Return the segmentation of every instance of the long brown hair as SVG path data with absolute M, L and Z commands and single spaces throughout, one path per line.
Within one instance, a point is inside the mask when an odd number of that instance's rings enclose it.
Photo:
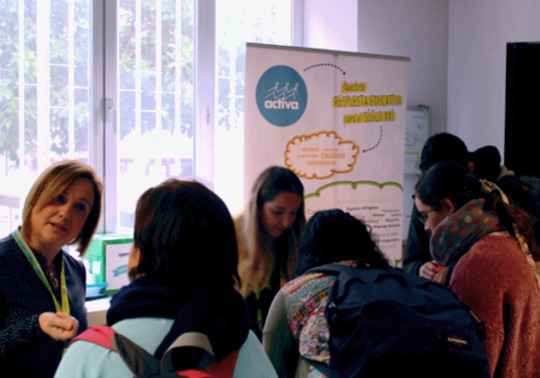
M 281 277 L 287 281 L 291 278 L 296 260 L 298 242 L 305 223 L 304 198 L 304 190 L 303 185 L 297 175 L 286 167 L 272 166 L 263 171 L 254 183 L 248 207 L 242 217 L 242 230 L 248 253 L 248 263 L 241 273 L 245 285 L 241 293 L 245 295 L 249 285 L 258 288 L 268 277 L 271 273 L 275 257 Z M 274 243 L 274 251 L 270 250 L 265 242 L 266 235 L 263 230 L 261 218 L 261 209 L 266 202 L 273 200 L 276 195 L 283 192 L 288 192 L 296 194 L 302 199 L 295 221 Z

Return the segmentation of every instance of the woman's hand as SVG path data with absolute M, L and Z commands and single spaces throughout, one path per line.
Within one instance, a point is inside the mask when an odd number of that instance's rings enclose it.
M 54 313 L 52 312 L 45 312 L 40 315 L 38 319 L 39 324 L 42 331 L 51 337 L 56 340 L 63 341 L 73 338 L 76 334 L 78 329 L 78 322 L 76 319 L 65 313 L 59 312 Z
M 432 280 L 438 272 L 439 273 L 443 268 L 444 270 L 444 266 L 437 264 L 434 260 L 426 263 L 421 266 L 419 270 L 419 276 Z

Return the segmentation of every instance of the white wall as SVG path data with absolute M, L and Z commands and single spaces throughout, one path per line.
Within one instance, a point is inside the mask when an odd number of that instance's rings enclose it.
M 357 44 L 357 34 L 356 30 L 357 16 L 357 0 L 337 0 L 333 1 L 323 0 L 304 0 L 304 42 L 303 47 L 356 52 Z
M 460 136 L 466 143 L 470 151 L 487 144 L 496 145 L 504 157 L 505 97 L 506 73 L 506 43 L 511 42 L 540 41 L 540 0 L 449 0 L 448 104 L 447 131 Z
M 306 17 L 304 23 L 304 46 L 309 47 L 352 51 L 366 53 L 408 57 L 411 59 L 407 103 L 411 105 L 424 104 L 430 106 L 432 119 L 432 133 L 444 131 L 446 127 L 448 26 L 448 0 L 337 0 L 333 1 L 313 0 L 305 0 L 304 11 Z
M 447 59 L 448 13 L 448 1 L 418 0 L 359 0 L 358 5 L 358 50 L 363 52 L 411 57 L 408 89 L 408 105 L 424 104 L 429 106 L 431 111 L 431 133 L 444 131 L 446 124 Z

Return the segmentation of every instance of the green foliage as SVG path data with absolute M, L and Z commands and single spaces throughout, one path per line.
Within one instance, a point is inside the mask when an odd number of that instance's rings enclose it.
M 34 159 L 38 149 L 36 143 L 39 134 L 48 133 L 50 153 L 62 155 L 69 151 L 69 135 L 74 132 L 74 150 L 78 155 L 85 154 L 89 148 L 90 113 L 89 104 L 91 74 L 89 65 L 91 49 L 90 45 L 91 27 L 89 16 L 91 0 L 73 0 L 75 23 L 71 32 L 68 27 L 68 0 L 51 0 L 50 13 L 38 15 L 36 1 L 24 1 L 24 23 L 19 25 L 18 0 L 0 0 L 0 106 L 0 153 L 14 165 L 19 166 L 21 158 L 19 126 L 24 125 L 24 150 L 29 160 Z M 143 73 L 144 83 L 140 96 L 145 96 L 143 106 L 150 111 L 141 118 L 141 132 L 149 132 L 155 128 L 155 117 L 159 116 L 164 129 L 170 132 L 180 132 L 190 137 L 194 136 L 194 18 L 194 1 L 161 0 L 161 30 L 156 30 L 157 20 L 157 0 L 144 0 L 138 15 L 130 1 L 119 1 L 118 17 L 119 57 L 119 86 L 121 92 L 135 89 L 135 75 L 138 69 Z M 133 97 L 120 95 L 120 138 L 132 132 L 135 126 L 133 115 L 127 114 L 134 111 Z M 45 79 L 49 84 L 49 119 L 38 119 L 37 93 L 38 75 L 46 75 Z M 49 33 L 48 56 L 49 62 L 38 62 L 38 33 Z M 75 88 L 70 88 L 68 80 L 69 76 L 68 41 L 74 34 L 73 53 Z M 49 31 L 38 30 L 37 17 L 49 17 Z M 158 32 L 161 40 L 161 66 L 156 68 L 156 48 Z M 140 61 L 136 61 L 136 38 L 140 38 L 141 54 Z M 163 94 L 155 93 L 158 71 L 161 76 L 161 88 Z M 141 17 L 141 33 L 136 36 L 135 19 Z M 73 116 L 71 127 L 68 108 L 70 103 L 74 104 Z M 162 96 L 162 109 L 156 109 L 156 96 Z M 19 41 L 19 27 L 24 27 L 22 46 Z M 23 71 L 19 66 L 19 56 L 24 53 Z M 24 114 L 20 114 L 19 101 L 24 101 Z M 23 85 L 24 98 L 20 98 L 19 85 Z M 177 20 L 177 6 L 181 16 Z M 175 98 L 174 92 L 181 93 Z M 69 101 L 73 95 L 74 102 Z
M 133 114 L 135 108 L 134 99 L 127 91 L 135 89 L 135 76 L 138 68 L 142 74 L 141 87 L 142 108 L 146 111 L 141 116 L 141 135 L 154 130 L 156 117 L 161 117 L 162 128 L 172 134 L 177 130 L 189 137 L 194 136 L 194 81 L 193 77 L 194 43 L 194 1 L 162 0 L 161 5 L 161 30 L 156 30 L 157 21 L 156 0 L 142 2 L 142 8 L 139 14 L 141 18 L 141 31 L 138 37 L 135 22 L 138 14 L 134 8 L 134 3 L 120 2 L 119 15 L 119 45 L 120 109 L 120 139 L 131 133 L 135 127 Z M 158 34 L 161 41 L 160 67 L 156 67 L 156 44 Z M 140 61 L 136 61 L 136 40 L 139 36 L 141 52 Z M 160 75 L 162 93 L 155 93 L 156 83 Z M 156 96 L 161 96 L 161 109 L 156 109 Z M 180 92 L 180 103 L 175 103 L 174 92 Z M 177 111 L 180 115 L 180 125 L 175 124 Z M 180 5 L 181 19 L 177 20 L 177 9 Z M 178 26 L 180 30 L 180 40 L 178 40 Z M 179 80 L 181 88 L 176 88 Z
M 18 71 L 18 27 L 17 23 L 18 5 L 16 0 L 3 0 L 0 9 L 0 45 L 0 152 L 4 157 L 18 165 L 17 149 L 19 136 L 18 133 L 19 113 L 18 104 L 18 88 L 15 84 L 19 82 Z
M 38 123 L 37 116 L 37 93 L 36 88 L 39 70 L 37 56 L 37 2 L 25 1 L 23 24 L 19 24 L 18 0 L 1 0 L 0 5 L 0 87 L 0 153 L 17 168 L 21 164 L 19 127 L 24 124 L 24 149 L 28 159 L 33 160 L 37 152 Z M 49 36 L 49 72 L 40 73 L 48 76 L 49 88 L 50 118 L 46 120 L 41 119 L 39 132 L 49 134 L 51 152 L 62 155 L 69 151 L 68 100 L 69 96 L 68 79 L 68 2 L 64 0 L 51 0 L 49 19 L 50 23 Z M 75 121 L 75 152 L 80 154 L 88 151 L 89 113 L 88 109 L 89 77 L 88 63 L 89 53 L 89 0 L 76 0 L 74 4 L 75 10 L 75 41 L 74 46 L 75 76 L 76 86 L 86 86 L 86 95 L 74 103 Z M 23 70 L 19 70 L 19 53 L 24 52 Z M 22 46 L 19 41 L 19 29 L 24 27 Z M 23 84 L 24 99 L 19 97 L 19 88 Z M 23 100 L 24 112 L 20 115 L 19 104 Z

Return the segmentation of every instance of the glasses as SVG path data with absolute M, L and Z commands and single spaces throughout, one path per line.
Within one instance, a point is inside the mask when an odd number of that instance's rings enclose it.
M 428 209 L 428 210 L 423 212 L 419 212 L 418 218 L 422 224 L 425 224 L 427 222 L 428 216 L 429 213 L 434 210 L 439 206 L 435 205 Z

